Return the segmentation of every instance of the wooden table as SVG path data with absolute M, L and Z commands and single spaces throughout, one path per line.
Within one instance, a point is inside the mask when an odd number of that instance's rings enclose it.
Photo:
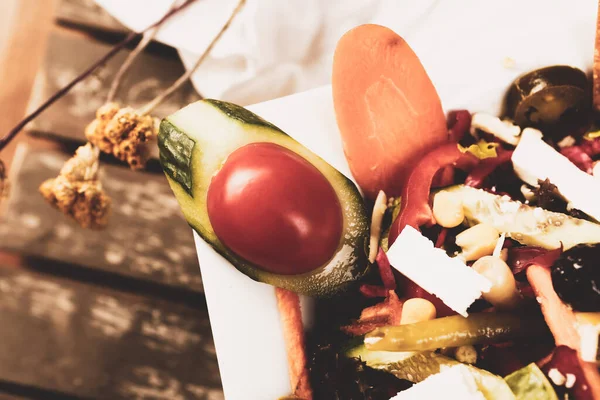
M 48 206 L 36 191 L 43 179 L 55 176 L 63 163 L 78 145 L 84 142 L 83 127 L 92 119 L 96 105 L 102 104 L 110 78 L 125 56 L 125 52 L 45 113 L 0 154 L 0 158 L 9 166 L 12 184 L 11 197 L 2 204 L 0 218 L 0 399 L 148 399 L 159 400 L 200 399 L 223 399 L 219 374 L 192 235 L 155 161 L 143 172 L 133 172 L 109 156 L 103 158 L 104 185 L 114 201 L 113 220 L 104 232 L 85 231 Z M 84 68 L 127 32 L 119 23 L 99 10 L 91 0 L 2 0 L 0 19 L 0 132 L 5 133 L 21 119 L 27 110 L 44 100 L 70 77 Z M 124 85 L 120 100 L 133 105 L 151 98 L 184 70 L 174 50 L 154 43 Z M 162 116 L 198 98 L 189 85 L 157 111 Z

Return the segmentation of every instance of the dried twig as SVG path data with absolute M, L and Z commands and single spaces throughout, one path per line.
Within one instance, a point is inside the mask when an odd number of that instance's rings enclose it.
M 176 82 L 154 99 L 139 110 L 140 114 L 147 114 L 149 113 L 184 84 L 203 62 L 210 53 L 216 44 L 227 30 L 235 17 L 242 9 L 246 0 L 240 0 L 228 19 L 219 32 L 211 42 L 205 51 L 191 68 L 184 73 Z
M 109 103 L 113 101 L 119 88 L 123 77 L 138 56 L 155 37 L 161 26 L 159 23 L 158 25 L 144 32 L 141 40 L 133 51 L 128 56 L 115 75 L 108 93 L 106 102 Z M 179 0 L 174 0 L 172 5 L 168 12 L 174 11 Z
M 153 39 L 158 29 L 158 27 L 144 33 L 142 39 L 138 44 L 134 50 L 130 53 L 117 72 L 111 84 L 107 97 L 107 102 L 112 102 L 114 99 L 123 77 L 129 69 L 137 57 L 147 46 Z
M 87 77 L 99 67 L 104 64 L 118 53 L 122 49 L 137 38 L 139 34 L 135 32 L 131 32 L 128 36 L 115 46 L 102 57 L 74 79 L 68 84 L 53 95 L 16 125 L 10 132 L 0 139 L 0 151 L 5 148 L 7 144 L 15 138 L 18 134 L 28 123 L 32 121 L 57 100 L 61 98 L 73 88 L 77 84 Z M 188 0 L 170 11 L 158 21 L 144 30 L 148 31 L 160 25 L 174 15 L 188 6 L 197 0 Z
M 312 390 L 310 385 L 305 346 L 304 330 L 300 305 L 298 294 L 280 288 L 275 289 L 279 311 L 282 323 L 284 339 L 286 346 L 291 387 L 294 395 L 298 398 L 304 400 L 312 400 Z
M 230 25 L 235 16 L 239 13 L 246 0 L 240 0 L 225 24 L 193 67 L 182 75 L 176 82 L 139 110 L 135 110 L 129 106 L 122 107 L 115 103 L 109 101 L 98 110 L 96 117 L 85 129 L 86 139 L 100 148 L 100 150 L 128 163 L 132 169 L 143 169 L 150 155 L 149 147 L 154 141 L 157 135 L 157 125 L 149 114 L 159 104 L 185 83 L 206 57 L 217 42 Z M 112 88 L 109 100 L 114 96 Z

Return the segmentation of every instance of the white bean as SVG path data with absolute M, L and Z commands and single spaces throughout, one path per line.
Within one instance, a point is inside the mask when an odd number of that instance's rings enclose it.
M 461 199 L 455 194 L 445 191 L 440 191 L 434 196 L 432 209 L 434 218 L 438 224 L 445 228 L 452 228 L 461 224 L 465 218 L 463 206 Z
M 490 225 L 484 224 L 478 224 L 462 232 L 456 236 L 456 244 L 463 249 L 461 256 L 467 261 L 476 260 L 484 256 L 492 254 L 500 236 L 500 232 Z
M 472 268 L 491 282 L 492 286 L 489 292 L 483 294 L 483 298 L 492 304 L 498 309 L 505 309 L 503 310 L 513 309 L 519 304 L 521 299 L 514 276 L 510 268 L 505 261 L 498 257 L 490 256 L 486 256 L 481 258 L 474 263 Z
M 411 324 L 435 319 L 436 315 L 436 308 L 430 301 L 420 298 L 412 298 L 405 301 L 402 308 L 401 319 L 401 324 Z

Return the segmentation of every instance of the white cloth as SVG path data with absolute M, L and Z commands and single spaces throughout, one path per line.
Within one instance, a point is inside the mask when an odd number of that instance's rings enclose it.
M 332 55 L 337 41 L 344 32 L 358 24 L 373 22 L 388 26 L 406 38 L 420 57 L 443 99 L 452 98 L 452 102 L 444 102 L 445 109 L 461 107 L 474 98 L 486 96 L 484 92 L 493 89 L 501 93 L 506 87 L 490 86 L 491 81 L 504 85 L 507 77 L 513 78 L 537 65 L 564 63 L 584 68 L 592 58 L 597 1 L 593 0 L 503 0 L 499 1 L 485 0 L 247 0 L 247 4 L 205 62 L 193 77 L 194 86 L 204 95 L 247 105 L 321 86 L 330 82 Z M 190 66 L 204 50 L 228 17 L 238 0 L 199 0 L 163 27 L 158 35 L 158 39 L 179 49 L 185 65 Z M 173 0 L 95 0 L 124 24 L 136 30 L 141 30 L 166 12 Z M 496 111 L 499 104 L 486 102 L 480 106 L 487 111 Z

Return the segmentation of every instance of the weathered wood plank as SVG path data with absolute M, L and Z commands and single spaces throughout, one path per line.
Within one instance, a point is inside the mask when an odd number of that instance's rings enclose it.
M 39 257 L 99 270 L 200 292 L 202 288 L 200 273 L 191 230 L 182 215 L 178 205 L 163 175 L 132 171 L 118 166 L 103 166 L 102 184 L 113 201 L 111 220 L 107 229 L 100 231 L 85 230 L 46 203 L 37 190 L 39 186 L 45 179 L 55 177 L 68 156 L 56 151 L 42 151 L 22 147 L 11 168 L 14 177 L 10 197 L 6 202 L 4 215 L 0 220 L 0 248 Z
M 109 399 L 145 399 L 162 400 L 195 399 L 214 400 L 223 398 L 208 316 L 204 304 L 199 304 L 194 308 L 179 304 L 120 292 L 105 288 L 11 268 L 0 268 L 0 373 L 1 380 L 88 398 Z
M 16 395 L 5 393 L 0 393 L 0 400 L 30 400 L 31 398 L 18 395 Z
M 92 76 L 72 89 L 70 93 L 47 110 L 32 123 L 29 128 L 35 134 L 79 142 L 85 141 L 84 130 L 85 126 L 94 119 L 96 110 L 105 102 L 112 78 L 129 52 L 124 50 Z M 36 106 L 48 98 L 110 49 L 110 46 L 64 31 L 55 31 L 50 36 L 46 55 L 38 74 L 29 108 Z M 185 70 L 179 59 L 144 52 L 136 61 L 124 79 L 117 100 L 121 103 L 136 107 L 144 105 L 172 84 Z M 199 98 L 191 84 L 187 84 L 156 109 L 154 114 L 159 117 L 164 117 Z
M 80 27 L 86 29 L 96 30 L 113 33 L 120 33 L 124 34 L 129 30 L 124 26 L 101 7 L 96 4 L 93 0 L 62 0 L 60 3 L 56 12 L 56 18 L 59 23 Z

